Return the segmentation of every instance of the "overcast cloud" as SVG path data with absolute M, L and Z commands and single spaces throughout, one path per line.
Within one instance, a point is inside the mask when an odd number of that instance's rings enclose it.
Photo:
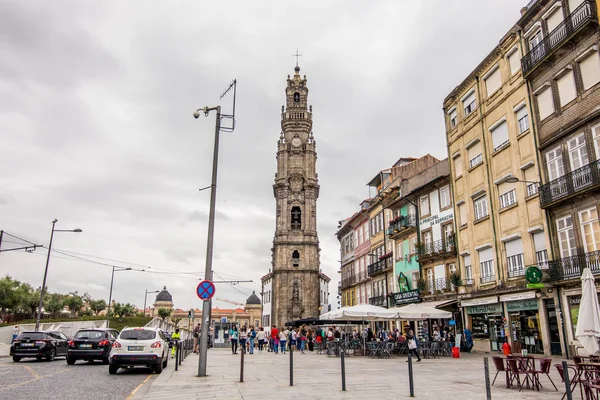
M 321 248 L 321 267 L 330 278 L 331 303 L 336 302 L 340 247 L 334 235 L 339 221 L 351 215 L 368 194 L 367 181 L 401 157 L 430 155 L 446 158 L 442 99 L 473 70 L 518 18 L 525 0 L 293 1 L 12 1 L 0 0 L 0 229 L 47 246 L 53 218 L 58 218 L 57 229 L 83 228 L 82 234 L 56 233 L 53 248 L 133 263 L 151 270 L 165 269 L 203 275 L 210 191 L 197 191 L 210 184 L 215 114 L 195 120 L 191 113 L 199 107 L 217 105 L 221 93 L 234 77 L 238 80 L 236 131 L 221 135 L 214 269 L 224 279 L 235 277 L 254 281 L 234 287 L 219 284 L 217 296 L 243 302 L 253 289 L 260 293 L 260 279 L 270 268 L 275 206 L 272 187 L 276 165 L 275 155 L 287 74 L 293 74 L 293 53 L 299 48 L 301 73 L 308 78 L 309 102 L 313 107 L 321 190 L 317 213 Z M 197 277 L 129 271 L 115 274 L 114 299 L 143 306 L 144 289 L 155 290 L 167 285 L 178 308 L 199 307 L 195 292 Z M 108 299 L 110 267 L 65 259 L 56 254 L 51 259 L 48 283 L 50 291 L 90 293 L 93 297 Z M 0 254 L 0 273 L 41 286 L 46 251 L 32 253 L 10 252 Z M 229 107 L 230 98 L 224 98 L 223 107 Z M 222 309 L 233 305 L 217 302 Z

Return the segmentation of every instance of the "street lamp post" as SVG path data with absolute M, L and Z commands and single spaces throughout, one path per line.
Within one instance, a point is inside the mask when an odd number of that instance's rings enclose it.
M 160 292 L 159 290 L 153 291 L 148 292 L 147 288 L 145 291 L 144 309 L 144 318 L 146 315 L 146 310 L 147 294 L 159 293 Z
M 110 286 L 109 299 L 107 311 L 106 316 L 106 328 L 110 327 L 109 326 L 109 323 L 110 311 L 112 299 L 112 292 L 113 288 L 114 274 L 115 272 L 132 270 L 133 269 L 129 267 L 125 268 L 120 268 L 113 266 L 112 269 L 111 282 Z
M 37 313 L 35 330 L 38 331 L 39 329 L 40 322 L 43 303 L 43 299 L 45 294 L 45 289 L 46 283 L 49 264 L 52 245 L 54 232 L 72 232 L 79 233 L 83 231 L 79 228 L 71 230 L 63 230 L 55 229 L 55 224 L 59 221 L 55 218 L 52 222 L 52 226 L 51 235 L 49 243 L 47 257 L 41 290 L 40 291 L 40 296 Z

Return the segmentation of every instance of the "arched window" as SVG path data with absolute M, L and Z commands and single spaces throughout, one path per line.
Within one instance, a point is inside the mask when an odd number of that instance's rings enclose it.
M 291 212 L 291 229 L 296 230 L 302 229 L 301 228 L 301 211 L 300 207 L 296 206 L 293 206 Z
M 294 95 L 294 102 L 298 103 L 299 101 L 300 103 L 300 94 L 299 92 L 295 92 Z
M 299 259 L 300 257 L 299 251 L 298 250 L 294 250 L 292 254 L 292 258 L 295 259 Z

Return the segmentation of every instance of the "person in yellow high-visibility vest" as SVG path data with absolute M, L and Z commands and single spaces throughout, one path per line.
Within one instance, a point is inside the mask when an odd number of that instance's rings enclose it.
M 172 334 L 171 339 L 174 342 L 173 345 L 171 353 L 173 359 L 174 358 L 176 353 L 176 347 L 178 342 L 181 338 L 181 336 L 179 332 L 179 328 L 176 328 L 175 333 Z

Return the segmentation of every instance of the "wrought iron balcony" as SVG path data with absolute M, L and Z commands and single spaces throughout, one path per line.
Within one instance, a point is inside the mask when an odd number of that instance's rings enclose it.
M 455 235 L 453 234 L 442 240 L 433 241 L 429 243 L 421 242 L 417 244 L 418 260 L 420 262 L 429 258 L 439 256 L 456 255 L 455 239 Z
M 369 304 L 372 305 L 386 307 L 387 305 L 387 296 L 381 295 L 383 296 L 379 296 L 371 297 L 369 299 Z
M 550 55 L 564 43 L 572 37 L 590 22 L 597 21 L 596 16 L 596 6 L 594 1 L 589 0 L 585 0 L 581 5 L 571 12 L 569 16 L 551 32 L 547 35 L 521 59 L 523 74 L 525 77 Z
M 416 219 L 415 215 L 408 215 L 406 216 L 402 216 L 395 220 L 390 221 L 389 226 L 387 230 L 387 235 L 392 236 L 401 233 L 409 232 L 410 228 L 416 228 Z
M 550 281 L 557 281 L 580 278 L 582 271 L 587 266 L 594 275 L 600 275 L 600 250 L 579 255 L 553 260 L 548 262 L 548 273 Z
M 368 266 L 368 275 L 370 276 L 384 272 L 389 271 L 393 266 L 393 257 L 390 257 L 383 259 L 376 262 Z
M 449 277 L 438 278 L 433 280 L 425 279 L 425 289 L 423 292 L 424 295 L 431 294 L 435 294 L 441 292 L 454 292 L 458 286 L 459 286 L 463 283 L 459 280 L 456 280 L 453 284 L 452 278 L 448 276 Z
M 540 187 L 540 207 L 545 208 L 558 201 L 566 199 L 572 196 L 586 191 L 600 185 L 600 160 L 598 160 L 567 174 L 566 174 Z

